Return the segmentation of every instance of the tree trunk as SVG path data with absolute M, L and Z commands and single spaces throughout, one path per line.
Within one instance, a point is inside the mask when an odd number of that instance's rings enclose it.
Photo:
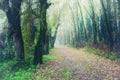
M 38 40 L 35 48 L 34 59 L 34 64 L 36 65 L 40 63 L 41 65 L 43 63 L 42 58 L 44 51 L 45 42 L 47 34 L 47 27 L 46 16 L 47 8 L 50 6 L 47 4 L 47 0 L 39 0 L 40 6 L 40 27 Z
M 20 15 L 20 11 L 21 5 L 22 0 L 12 0 L 12 8 L 11 6 L 12 13 L 13 17 L 14 15 L 13 22 L 13 32 L 14 30 L 13 38 L 16 51 L 16 58 L 21 61 L 22 60 L 24 60 L 24 49 L 22 36 L 21 27 Z
M 49 54 L 49 38 L 48 33 L 45 39 L 44 50 L 44 54 Z
M 5 0 L 3 1 L 5 8 L 6 14 L 8 19 L 9 27 L 9 38 L 12 36 L 14 40 L 14 42 L 16 53 L 16 59 L 20 61 L 24 60 L 24 49 L 22 35 L 21 31 L 21 27 L 20 22 L 21 24 L 20 19 L 20 12 L 21 8 L 20 10 L 22 0 L 11 0 L 11 2 L 12 6 L 10 8 L 9 4 L 10 6 L 9 1 L 10 0 Z
M 113 29 L 112 22 L 110 21 L 111 17 L 111 13 L 110 15 L 111 11 L 110 8 L 111 10 L 110 1 L 107 1 L 107 7 L 106 9 L 103 1 L 104 0 L 101 0 L 101 2 L 103 13 L 105 25 L 106 26 L 107 38 L 108 43 L 107 43 L 109 47 L 109 50 L 112 51 L 114 42 L 113 41 L 113 36 L 112 32 L 113 34 L 113 30 L 112 27 Z M 107 11 L 106 12 L 106 10 L 107 10 Z

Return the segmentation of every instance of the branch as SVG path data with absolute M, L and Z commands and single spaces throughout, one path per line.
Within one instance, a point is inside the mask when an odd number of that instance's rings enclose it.
M 52 3 L 47 3 L 46 7 L 47 5 L 47 9 L 50 7 Z

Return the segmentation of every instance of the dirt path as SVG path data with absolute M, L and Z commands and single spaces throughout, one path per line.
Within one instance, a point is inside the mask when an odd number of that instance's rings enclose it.
M 96 55 L 87 53 L 76 49 L 65 47 L 60 47 L 56 48 L 57 53 L 61 54 L 61 55 L 63 58 L 63 64 L 71 69 L 72 75 L 71 77 L 73 77 L 69 80 L 120 80 L 120 65 L 107 59 L 100 57 Z

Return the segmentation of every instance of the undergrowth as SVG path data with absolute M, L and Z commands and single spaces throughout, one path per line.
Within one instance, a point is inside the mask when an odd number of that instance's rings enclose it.
M 49 65 L 48 63 L 52 61 L 55 62 L 52 60 L 59 60 L 57 59 L 61 56 L 58 54 L 54 54 L 56 55 L 45 55 L 43 56 L 43 60 L 44 64 L 42 66 L 44 66 L 43 71 L 40 70 L 41 67 L 40 67 L 41 65 L 40 64 L 36 66 L 34 65 L 33 64 L 33 57 L 30 57 L 30 56 L 26 58 L 26 63 L 22 64 L 21 66 L 17 64 L 18 63 L 14 60 L 4 61 L 6 62 L 0 63 L 0 80 L 52 80 L 52 76 L 53 76 L 57 79 L 58 76 L 62 76 L 60 78 L 60 80 L 62 79 L 63 80 L 70 80 L 71 76 L 71 72 L 69 68 L 70 67 L 63 66 L 65 67 L 61 68 L 61 71 L 55 69 L 54 62 L 53 65 Z M 45 77 L 41 75 L 43 74 L 47 74 L 50 73 L 51 74 L 47 75 L 49 77 Z M 50 67 L 52 66 L 53 68 L 51 69 Z M 61 57 L 60 60 L 62 60 Z M 49 73 L 45 73 L 46 72 L 47 72 Z M 59 66 L 58 64 L 57 66 Z
M 102 50 L 97 49 L 89 47 L 90 46 L 86 46 L 86 47 L 79 49 L 85 51 L 85 52 L 94 53 L 92 54 L 98 55 L 105 58 L 109 59 L 116 62 L 120 63 L 120 58 L 118 57 L 116 52 L 106 52 Z
M 1 63 L 0 64 L 0 80 L 34 80 L 34 77 L 33 77 L 35 72 L 36 72 L 39 66 L 38 64 L 38 66 L 34 66 L 33 63 L 32 59 L 33 60 L 34 59 L 28 58 L 25 64 L 22 64 L 22 66 L 18 66 L 16 61 L 15 60 L 11 60 Z M 46 55 L 44 56 L 43 57 L 43 62 L 49 61 L 54 59 L 55 58 L 50 55 Z M 36 76 L 36 79 L 35 80 L 46 80 L 44 79 L 40 76 Z

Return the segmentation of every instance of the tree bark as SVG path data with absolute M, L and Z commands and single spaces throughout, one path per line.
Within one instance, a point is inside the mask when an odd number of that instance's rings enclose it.
M 16 51 L 16 59 L 20 61 L 23 61 L 24 59 L 24 49 L 22 36 L 21 27 L 20 16 L 21 4 L 22 0 L 11 0 L 11 6 L 10 8 L 9 0 L 4 0 L 3 3 L 5 10 L 9 25 L 9 38 L 11 38 L 11 35 L 13 37 L 15 49 Z
M 47 0 L 39 0 L 40 6 L 40 27 L 38 40 L 35 48 L 34 57 L 34 64 L 36 65 L 40 63 L 41 64 L 43 63 L 43 59 L 42 61 L 44 50 L 45 42 L 47 34 L 47 27 L 46 16 L 47 8 L 51 5 L 47 4 Z

